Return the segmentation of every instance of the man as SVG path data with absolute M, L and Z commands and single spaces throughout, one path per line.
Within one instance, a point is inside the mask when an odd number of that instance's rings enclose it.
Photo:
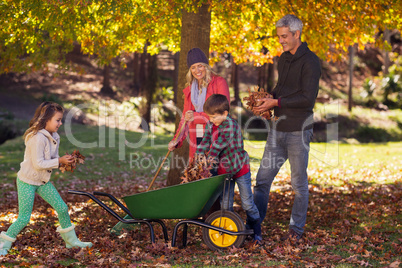
M 313 133 L 313 109 L 318 92 L 321 69 L 318 57 L 309 49 L 306 43 L 301 41 L 303 22 L 294 15 L 286 15 L 276 23 L 277 35 L 284 51 L 278 60 L 278 82 L 273 91 L 273 99 L 265 98 L 262 105 L 253 109 L 257 112 L 265 111 L 274 108 L 274 114 L 279 119 L 272 123 L 264 153 L 256 179 L 256 185 L 254 189 L 254 199 L 260 213 L 261 221 L 265 218 L 271 185 L 281 166 L 289 159 L 291 171 L 291 184 L 295 194 L 295 198 L 292 210 L 288 234 L 281 239 L 284 240 L 290 238 L 300 239 L 304 231 L 308 205 L 308 178 L 307 173 L 309 146 Z

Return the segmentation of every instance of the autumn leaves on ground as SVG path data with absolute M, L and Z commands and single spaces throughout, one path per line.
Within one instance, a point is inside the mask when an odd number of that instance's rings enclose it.
M 402 143 L 393 143 L 386 145 L 342 145 L 339 150 L 351 150 L 339 153 L 342 157 L 336 167 L 326 167 L 313 155 L 310 166 L 310 202 L 305 236 L 300 242 L 280 241 L 287 229 L 293 196 L 287 171 L 281 171 L 275 183 L 267 216 L 263 224 L 264 244 L 256 247 L 248 241 L 240 248 L 231 248 L 222 252 L 213 252 L 202 242 L 202 228 L 194 226 L 189 227 L 188 244 L 186 248 L 174 248 L 164 242 L 161 228 L 156 226 L 156 244 L 150 244 L 149 230 L 145 227 L 123 232 L 119 237 L 112 235 L 109 231 L 118 221 L 88 198 L 66 193 L 70 189 L 89 191 L 102 191 L 120 197 L 146 191 L 154 174 L 154 170 L 129 169 L 128 160 L 118 161 L 118 148 L 105 150 L 101 148 L 79 150 L 86 158 L 84 164 L 78 166 L 74 172 L 56 172 L 52 180 L 70 208 L 70 216 L 76 224 L 78 236 L 84 241 L 90 241 L 95 245 L 90 249 L 67 249 L 60 236 L 56 233 L 57 215 L 40 197 L 36 198 L 30 225 L 21 232 L 8 255 L 0 259 L 2 267 L 93 267 L 178 266 L 224 266 L 257 267 L 269 266 L 282 267 L 355 267 L 359 266 L 376 267 L 400 267 L 402 248 L 401 234 L 402 164 L 397 156 L 402 147 Z M 18 215 L 17 199 L 14 176 L 24 149 L 22 139 L 18 138 L 0 146 L 1 170 L 3 178 L 1 182 L 0 230 L 5 231 Z M 137 151 L 136 155 L 145 158 L 164 155 L 166 148 L 145 146 L 143 151 Z M 97 130 L 81 126 L 82 136 L 76 135 L 80 140 L 95 135 Z M 167 167 L 162 170 L 153 188 L 163 188 Z M 73 151 L 71 146 L 62 132 L 62 151 Z M 176 220 L 165 220 L 170 240 Z M 262 149 L 248 149 L 251 157 L 255 159 L 262 154 Z M 389 158 L 367 159 L 371 155 L 380 155 L 379 151 Z M 100 198 L 121 214 L 125 214 L 106 199 Z M 234 209 L 245 219 L 244 211 L 237 205 Z M 159 139 L 167 144 L 169 137 L 160 135 Z M 246 148 L 260 143 L 247 141 Z M 239 196 L 235 195 L 236 203 L 240 204 Z M 347 154 L 351 157 L 359 158 L 351 162 Z M 252 162 L 253 178 L 256 170 Z M 313 144 L 313 149 L 323 145 Z M 178 245 L 181 237 L 179 232 Z M 393 160 L 387 164 L 387 159 Z

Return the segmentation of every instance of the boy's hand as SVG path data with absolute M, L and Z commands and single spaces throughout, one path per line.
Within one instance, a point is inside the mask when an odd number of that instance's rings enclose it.
M 219 159 L 216 159 L 218 158 L 212 156 L 208 156 L 207 161 L 213 168 L 217 168 L 219 163 Z
M 169 151 L 173 151 L 175 150 L 178 143 L 177 141 L 170 141 L 168 145 L 168 149 Z
M 73 162 L 74 160 L 72 156 L 67 154 L 63 156 L 58 159 L 59 160 L 59 164 L 68 164 Z

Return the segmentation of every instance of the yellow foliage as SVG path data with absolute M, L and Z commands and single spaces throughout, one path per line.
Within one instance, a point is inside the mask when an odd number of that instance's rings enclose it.
M 51 54 L 56 58 L 67 51 L 71 50 L 74 42 L 81 43 L 82 52 L 89 54 L 96 54 L 101 64 L 107 64 L 112 58 L 128 52 L 142 52 L 146 43 L 147 49 L 151 54 L 158 53 L 163 47 L 173 52 L 180 51 L 181 21 L 181 12 L 183 8 L 194 13 L 201 4 L 209 4 L 211 12 L 210 50 L 219 55 L 226 52 L 232 55 L 236 63 L 251 62 L 257 65 L 271 62 L 272 58 L 281 54 L 282 49 L 276 38 L 275 23 L 285 14 L 296 14 L 304 23 L 302 41 L 306 41 L 311 49 L 320 57 L 327 60 L 339 60 L 346 56 L 348 47 L 355 44 L 362 50 L 367 43 L 373 43 L 381 47 L 387 48 L 380 39 L 374 39 L 384 28 L 402 30 L 402 1 L 384 0 L 300 0 L 288 1 L 285 5 L 282 1 L 238 0 L 182 0 L 178 1 L 168 0 L 118 0 L 97 1 L 75 0 L 62 1 L 56 0 L 37 1 L 33 0 L 3 1 L 0 7 L 0 56 L 1 60 L 0 73 L 15 70 L 28 66 L 39 67 L 40 63 L 48 61 Z M 19 59 L 29 52 L 33 57 L 24 58 L 24 62 Z

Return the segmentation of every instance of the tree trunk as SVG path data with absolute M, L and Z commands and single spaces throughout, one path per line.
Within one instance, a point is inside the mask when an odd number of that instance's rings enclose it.
M 258 80 L 257 85 L 261 88 L 263 88 L 264 72 L 264 65 L 260 65 L 262 66 L 257 67 L 258 73 Z
M 267 66 L 267 76 L 266 91 L 270 93 L 272 92 L 274 85 L 274 79 L 275 81 L 274 72 L 274 63 L 268 63 Z
M 179 62 L 180 52 L 176 52 L 173 57 L 174 61 L 174 68 L 173 85 L 174 98 L 175 102 L 177 100 L 178 90 L 178 84 L 179 66 Z
M 267 92 L 267 88 L 268 74 L 268 65 L 266 62 L 262 67 L 263 72 L 262 83 L 261 85 L 265 92 L 266 90 Z
M 384 69 L 383 73 L 385 77 L 386 76 L 389 74 L 389 70 L 390 62 L 389 53 L 387 49 L 385 49 L 383 53 L 384 63 Z M 391 35 L 389 29 L 385 28 L 384 33 L 384 41 L 386 41 L 389 45 L 391 44 L 391 40 L 390 39 Z
M 187 53 L 191 48 L 198 47 L 207 55 L 209 55 L 210 33 L 211 13 L 208 9 L 209 5 L 203 5 L 199 8 L 197 13 L 190 13 L 183 9 L 182 12 L 182 19 L 181 38 L 179 64 L 178 87 L 178 92 L 176 100 L 176 105 L 178 109 L 176 116 L 176 132 L 181 118 L 184 102 L 183 95 L 181 91 L 185 86 L 186 81 L 185 76 L 188 71 L 187 62 Z M 182 147 L 174 151 L 171 158 L 170 167 L 167 180 L 167 185 L 174 185 L 181 182 L 180 178 L 181 173 L 188 163 L 189 155 L 189 150 L 188 143 L 185 141 Z
M 233 104 L 240 107 L 242 106 L 242 103 L 240 98 L 239 89 L 239 81 L 238 70 L 238 66 L 236 63 L 232 62 L 232 83 L 234 91 L 234 98 Z
M 349 81 L 348 100 L 348 111 L 351 111 L 352 109 L 353 104 L 352 95 L 353 77 L 354 63 L 354 46 L 349 46 Z
M 151 110 L 153 102 L 153 98 L 156 91 L 157 83 L 157 55 L 152 56 L 148 54 L 147 53 L 148 63 L 147 67 L 148 71 L 147 72 L 148 76 L 145 83 L 145 96 L 146 100 L 144 109 L 144 113 L 142 116 L 147 124 L 148 124 L 148 128 L 147 128 L 149 131 L 149 124 L 151 121 Z
M 133 96 L 136 97 L 139 95 L 140 86 L 139 81 L 140 83 L 140 74 L 139 76 L 140 68 L 140 55 L 138 52 L 134 52 L 133 67 L 134 76 L 133 77 Z
M 103 69 L 103 85 L 100 91 L 101 94 L 106 95 L 114 95 L 114 92 L 112 88 L 111 89 L 110 80 L 110 65 L 105 65 Z
M 146 65 L 147 67 L 147 44 L 145 44 L 143 52 L 141 56 L 140 66 L 139 75 L 139 96 L 144 96 L 146 93 L 144 88 L 148 77 L 147 70 Z

